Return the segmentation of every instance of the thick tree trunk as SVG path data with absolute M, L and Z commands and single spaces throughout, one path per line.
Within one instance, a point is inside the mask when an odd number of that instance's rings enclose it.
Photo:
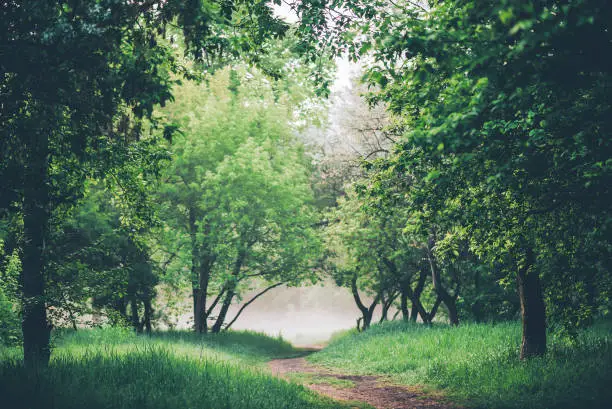
M 189 229 L 191 245 L 191 270 L 192 286 L 193 306 L 194 330 L 198 333 L 205 333 L 207 330 L 207 324 L 205 311 L 206 309 L 206 294 L 207 288 L 203 289 L 201 285 L 202 277 L 201 271 L 200 248 L 197 239 L 197 217 L 195 208 L 190 208 L 188 216 L 189 218 Z
M 421 318 L 422 322 L 425 324 L 429 324 L 431 321 L 430 314 L 428 314 L 419 298 L 417 298 L 412 292 L 411 300 L 412 306 L 416 308 L 416 311 L 412 319 L 415 323 L 416 321 L 417 317 L 417 313 Z
M 523 331 L 520 358 L 525 359 L 531 357 L 544 355 L 546 351 L 546 321 L 545 308 L 539 274 L 534 268 L 535 256 L 532 249 L 528 247 L 525 254 L 525 262 L 523 266 L 519 267 L 517 274 L 517 280 L 521 309 Z
M 456 302 L 456 297 L 455 297 L 448 295 L 448 297 L 443 298 L 443 301 L 447 309 L 447 310 L 449 317 L 449 321 L 451 325 L 455 326 L 459 325 L 459 320 L 457 307 Z
M 200 288 L 194 289 L 194 323 L 195 331 L 199 333 L 206 333 L 208 329 L 207 322 L 206 306 L 207 300 L 207 293 L 209 277 L 209 272 L 203 264 L 199 270 L 198 286 Z
M 50 334 L 51 328 L 47 320 L 45 296 L 45 255 L 44 247 L 49 218 L 48 209 L 49 202 L 47 185 L 48 173 L 47 157 L 48 151 L 48 141 L 45 136 L 33 141 L 30 149 L 31 155 L 28 165 L 25 170 L 25 181 L 23 203 L 23 221 L 24 237 L 22 263 L 21 282 L 23 296 L 22 319 L 24 362 L 26 366 L 47 366 L 50 356 Z
M 206 333 L 208 330 L 208 324 L 207 297 L 211 271 L 215 261 L 214 257 L 208 254 L 200 263 L 198 282 L 199 290 L 196 299 L 196 304 L 195 308 L 198 315 L 198 325 L 195 330 L 200 333 Z M 200 254 L 202 254 L 202 250 L 200 250 Z
M 368 310 L 367 312 L 363 313 L 362 318 L 362 331 L 367 330 L 371 325 L 372 318 L 373 314 L 373 311 Z

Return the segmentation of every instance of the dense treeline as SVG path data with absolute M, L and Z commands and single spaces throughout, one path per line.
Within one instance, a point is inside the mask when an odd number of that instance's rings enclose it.
M 309 92 L 299 93 L 280 78 L 295 74 L 284 69 L 298 45 L 279 47 L 275 58 L 274 39 L 286 33 L 289 26 L 273 15 L 272 9 L 264 2 L 229 1 L 205 2 L 186 0 L 127 2 L 119 0 L 48 2 L 50 1 L 4 2 L 0 7 L 1 90 L 0 145 L 0 217 L 2 221 L 2 324 L 16 321 L 11 303 L 19 305 L 25 361 L 29 366 L 48 362 L 50 331 L 60 318 L 73 321 L 89 303 L 115 312 L 116 320 L 129 320 L 138 330 L 150 328 L 155 287 L 170 260 L 153 261 L 158 243 L 150 237 L 165 225 L 154 202 L 171 203 L 177 227 L 183 227 L 181 217 L 194 210 L 194 220 L 190 220 L 195 272 L 206 263 L 203 246 L 212 247 L 221 279 L 217 278 L 222 311 L 240 292 L 240 273 L 278 282 L 296 282 L 309 252 L 298 252 L 295 248 L 316 246 L 307 233 L 310 220 L 307 164 L 298 145 L 290 143 L 292 115 Z M 241 88 L 237 74 L 231 77 L 224 95 L 212 97 L 205 112 L 192 105 L 169 120 L 158 110 L 173 100 L 173 91 L 184 81 L 205 81 L 205 74 L 232 64 L 244 67 L 256 65 L 271 78 L 265 83 L 260 77 L 253 88 Z M 186 176 L 193 176 L 179 195 L 173 195 L 171 185 Z M 201 277 L 192 277 L 194 292 L 206 289 Z M 203 149 L 199 158 L 189 157 L 189 145 Z M 201 118 L 199 126 L 184 122 L 192 114 Z M 219 330 L 224 321 L 220 313 L 214 329 Z M 212 112 L 214 106 L 227 108 L 225 112 Z M 278 201 L 266 203 L 266 193 Z M 209 215 L 205 210 L 214 206 L 216 211 Z M 193 90 L 207 94 L 208 87 Z M 202 317 L 205 304 L 195 316 Z M 16 339 L 12 328 L 9 339 Z
M 283 284 L 296 285 L 327 271 L 338 284 L 349 288 L 362 315 L 357 326 L 367 329 L 379 304 L 386 320 L 395 305 L 403 319 L 430 323 L 443 312 L 450 323 L 523 318 L 522 358 L 545 353 L 547 327 L 571 335 L 610 310 L 611 217 L 612 35 L 608 27 L 612 12 L 603 0 L 557 1 L 398 1 L 304 1 L 292 3 L 300 18 L 294 30 L 274 15 L 269 2 L 168 0 L 132 2 L 114 0 L 47 2 L 3 2 L 0 11 L 0 110 L 0 275 L 0 338 L 11 343 L 20 339 L 14 325 L 20 320 L 26 364 L 47 363 L 51 325 L 73 325 L 93 308 L 104 310 L 110 323 L 128 323 L 139 331 L 149 331 L 161 311 L 155 311 L 156 292 L 162 287 L 192 293 L 194 330 L 219 332 L 237 319 L 227 315 L 231 306 L 256 284 L 262 289 L 245 306 L 265 292 Z M 390 120 L 382 131 L 394 136 L 384 155 L 367 155 L 360 178 L 339 191 L 337 180 L 313 181 L 322 172 L 294 136 L 299 128 L 317 121 L 321 110 L 311 79 L 324 94 L 329 83 L 329 57 L 341 54 L 369 65 L 363 81 L 372 88 L 367 101 L 386 108 Z
M 368 163 L 368 177 L 355 185 L 356 195 L 349 195 L 336 219 L 347 254 L 339 264 L 339 271 L 349 271 L 355 281 L 362 273 L 382 302 L 397 293 L 412 300 L 423 321 L 428 322 L 440 304 L 445 305 L 451 324 L 459 324 L 458 303 L 475 319 L 494 318 L 512 311 L 512 297 L 492 289 L 497 281 L 518 289 L 523 328 L 521 357 L 544 354 L 546 347 L 546 327 L 560 327 L 570 334 L 610 309 L 610 213 L 612 105 L 608 94 L 612 83 L 612 41 L 608 27 L 612 11 L 602 1 L 476 2 L 471 1 L 378 3 L 371 6 L 380 18 L 371 21 L 358 7 L 352 8 L 359 17 L 349 25 L 356 35 L 350 47 L 356 57 L 370 55 L 373 62 L 364 80 L 376 86 L 370 101 L 384 103 L 393 117 L 392 130 L 401 137 L 388 158 Z M 435 300 L 429 313 L 419 300 L 426 269 Z M 364 309 L 364 324 L 370 321 Z M 408 315 L 403 301 L 404 318 Z

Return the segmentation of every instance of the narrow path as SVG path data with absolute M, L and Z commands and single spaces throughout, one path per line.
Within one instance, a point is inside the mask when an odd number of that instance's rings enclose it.
M 365 402 L 378 409 L 445 409 L 456 408 L 456 406 L 442 402 L 426 395 L 418 388 L 413 388 L 391 384 L 379 376 L 363 376 L 340 374 L 324 368 L 317 367 L 309 363 L 303 358 L 279 359 L 270 361 L 269 366 L 273 374 L 279 377 L 287 379 L 297 376 L 302 377 L 307 381 L 303 382 L 309 389 L 337 400 Z M 335 386 L 336 382 L 353 386 L 347 387 Z M 328 383 L 323 382 L 327 379 L 333 378 L 338 381 Z M 309 383 L 309 379 L 317 381 Z

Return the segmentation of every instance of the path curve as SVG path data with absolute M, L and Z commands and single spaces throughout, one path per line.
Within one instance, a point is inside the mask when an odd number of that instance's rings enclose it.
M 315 366 L 309 363 L 303 358 L 278 359 L 270 361 L 268 365 L 274 375 L 288 380 L 291 374 L 307 374 L 311 376 L 331 377 L 341 380 L 352 381 L 355 387 L 347 388 L 342 388 L 323 383 L 305 384 L 309 389 L 337 400 L 365 402 L 378 409 L 449 409 L 458 407 L 432 398 L 426 395 L 418 388 L 395 385 L 378 376 L 349 375 L 336 373 L 328 369 Z

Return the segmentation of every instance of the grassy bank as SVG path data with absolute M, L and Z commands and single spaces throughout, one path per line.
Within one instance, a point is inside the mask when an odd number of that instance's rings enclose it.
M 612 399 L 612 332 L 609 324 L 600 325 L 583 332 L 573 344 L 561 339 L 550 339 L 547 357 L 522 362 L 518 359 L 521 331 L 519 323 L 497 324 L 465 324 L 457 328 L 442 326 L 426 327 L 421 325 L 393 322 L 375 326 L 365 333 L 350 332 L 334 339 L 326 349 L 309 357 L 312 362 L 356 373 L 389 375 L 394 381 L 405 384 L 420 384 L 443 390 L 448 395 L 463 402 L 470 407 L 489 408 L 608 408 Z
M 22 369 L 18 349 L 0 350 L 0 407 L 7 409 L 20 408 L 96 409 L 101 408 L 125 409 L 190 408 L 225 409 L 321 409 L 344 408 L 336 403 L 318 396 L 300 386 L 274 378 L 262 369 L 269 358 L 293 356 L 299 353 L 284 341 L 249 332 L 232 332 L 215 336 L 202 337 L 187 333 L 171 333 L 157 334 L 150 337 L 136 336 L 128 331 L 116 330 L 96 330 L 61 336 L 53 341 L 56 346 L 48 369 L 33 373 Z

